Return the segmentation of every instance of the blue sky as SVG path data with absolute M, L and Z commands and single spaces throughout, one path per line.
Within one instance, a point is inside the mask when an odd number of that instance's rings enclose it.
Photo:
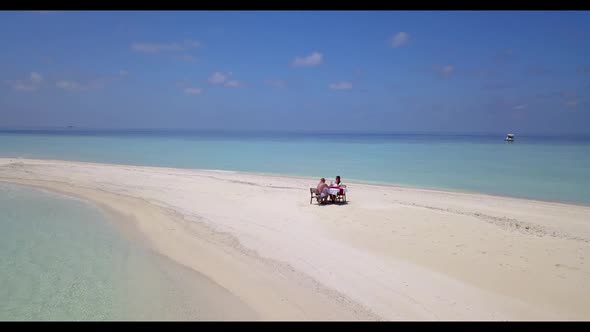
M 93 128 L 175 128 L 294 131 L 300 130 L 353 131 L 489 132 L 590 134 L 590 12 L 544 12 L 506 11 L 502 12 L 386 11 L 319 11 L 115 12 L 30 12 L 0 12 L 0 127 L 64 126 L 69 125 Z

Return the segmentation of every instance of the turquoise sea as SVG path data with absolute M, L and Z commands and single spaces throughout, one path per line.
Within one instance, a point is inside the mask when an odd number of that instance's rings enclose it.
M 245 317 L 225 315 L 229 296 L 223 290 L 195 272 L 179 266 L 165 258 L 154 253 L 129 230 L 122 229 L 121 221 L 113 218 L 98 208 L 84 201 L 35 189 L 0 182 L 0 321 L 105 320 L 199 320 L 244 319 Z
M 590 204 L 590 138 L 559 136 L 516 136 L 516 143 L 504 143 L 504 135 L 478 134 L 332 134 L 298 133 L 233 133 L 178 130 L 72 130 L 0 130 L 0 157 L 42 158 L 157 166 L 245 171 L 252 172 L 332 178 L 340 174 L 344 182 L 352 180 L 409 186 L 469 191 L 545 200 Z
M 38 158 L 171 167 L 228 170 L 330 178 L 340 174 L 344 182 L 353 180 L 376 183 L 481 192 L 537 199 L 590 204 L 590 138 L 517 136 L 514 144 L 505 143 L 502 135 L 341 134 L 268 133 L 264 134 L 153 130 L 98 131 L 84 130 L 0 130 L 0 157 Z M 239 307 L 229 295 L 202 276 L 153 253 L 146 245 L 107 213 L 84 201 L 35 189 L 0 182 L 0 320 L 188 320 L 249 319 L 248 309 L 226 310 L 229 302 Z M 228 312 L 242 312 L 242 316 L 223 316 Z

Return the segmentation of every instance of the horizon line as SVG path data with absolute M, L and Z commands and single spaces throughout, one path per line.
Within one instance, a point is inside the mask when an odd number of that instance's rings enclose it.
M 364 130 L 341 130 L 337 131 L 329 130 L 317 130 L 297 129 L 281 131 L 277 130 L 261 129 L 239 129 L 203 128 L 176 128 L 154 127 L 134 127 L 122 128 L 62 126 L 16 126 L 4 127 L 0 126 L 0 132 L 5 132 L 10 131 L 14 132 L 23 131 L 69 131 L 73 132 L 80 131 L 99 131 L 110 132 L 133 131 L 184 131 L 216 133 L 238 133 L 261 134 L 308 134 L 341 135 L 351 134 L 364 135 L 467 135 L 479 136 L 490 135 L 505 135 L 509 133 L 513 133 L 517 136 L 581 136 L 590 137 L 590 133 L 550 133 L 530 132 L 504 131 L 506 132 L 494 131 L 483 131 L 479 132 L 459 131 L 423 131 L 418 130 L 410 131 L 394 131 L 376 130 L 372 131 Z

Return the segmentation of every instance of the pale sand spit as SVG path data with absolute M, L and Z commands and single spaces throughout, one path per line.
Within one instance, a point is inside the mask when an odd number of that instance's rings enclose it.
M 59 161 L 0 158 L 0 181 L 34 186 L 87 199 L 133 222 L 133 227 L 153 249 L 177 263 L 197 271 L 238 298 L 264 320 L 590 320 L 590 263 L 584 260 L 590 253 L 590 207 L 474 194 L 351 183 L 342 178 L 349 188 L 348 204 L 321 206 L 309 203 L 309 187 L 315 187 L 317 179 L 261 175 L 242 173 Z

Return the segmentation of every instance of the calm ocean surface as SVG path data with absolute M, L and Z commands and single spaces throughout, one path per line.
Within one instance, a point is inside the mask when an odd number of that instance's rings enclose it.
M 502 135 L 373 135 L 255 134 L 231 134 L 178 131 L 72 131 L 0 131 L 0 157 L 38 158 L 188 168 L 216 169 L 330 178 L 340 174 L 345 182 L 351 180 L 399 185 L 472 191 L 529 198 L 590 204 L 590 139 L 577 137 L 516 137 L 516 144 L 504 143 Z M 228 295 L 212 286 L 205 280 L 154 254 L 138 241 L 133 241 L 101 210 L 83 201 L 30 188 L 0 183 L 0 320 L 168 320 L 223 319 Z
M 11 320 L 25 321 L 38 320 L 210 320 L 223 319 L 223 310 L 227 307 L 226 294 L 218 290 L 206 280 L 160 256 L 154 254 L 137 239 L 133 238 L 103 211 L 84 201 L 35 189 L 0 182 L 0 321 Z
M 42 158 L 141 165 L 227 170 L 331 178 L 340 174 L 344 182 L 351 180 L 420 187 L 462 190 L 546 200 L 590 204 L 590 137 L 553 137 L 517 136 L 514 144 L 504 143 L 504 135 L 336 134 L 259 134 L 156 130 L 103 131 L 81 130 L 11 131 L 0 131 L 0 157 Z

